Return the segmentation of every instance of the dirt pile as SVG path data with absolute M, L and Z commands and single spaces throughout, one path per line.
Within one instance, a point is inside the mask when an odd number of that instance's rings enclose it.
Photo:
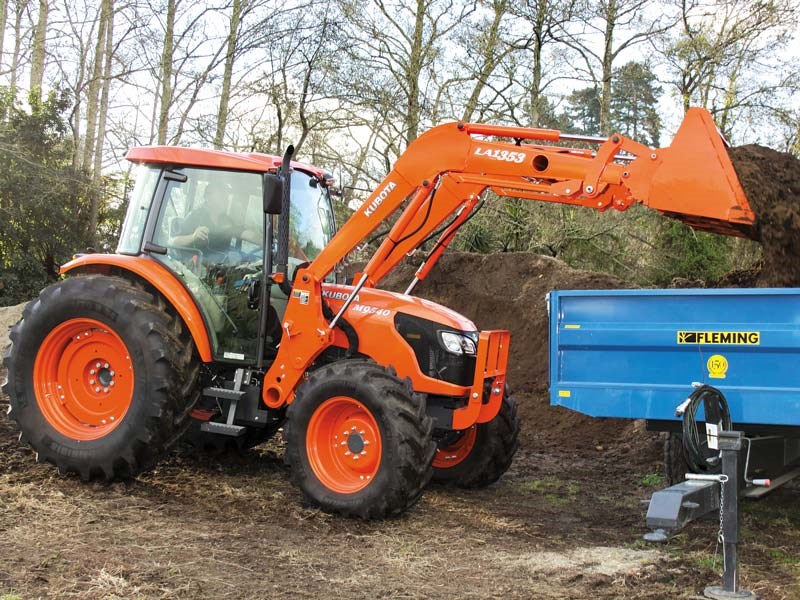
M 787 287 L 800 286 L 800 215 L 800 161 L 791 155 L 758 145 L 747 145 L 729 149 L 731 160 L 756 218 L 757 238 L 763 246 L 763 266 L 756 283 L 762 287 Z

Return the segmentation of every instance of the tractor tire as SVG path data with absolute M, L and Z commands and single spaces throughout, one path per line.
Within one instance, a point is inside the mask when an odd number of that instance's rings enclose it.
M 426 413 L 424 396 L 413 393 L 409 380 L 401 381 L 392 370 L 364 360 L 346 360 L 327 365 L 315 371 L 299 388 L 295 399 L 288 409 L 284 435 L 287 444 L 285 459 L 291 469 L 293 480 L 309 501 L 328 512 L 367 519 L 378 519 L 399 515 L 418 501 L 431 477 L 435 444 L 432 440 L 432 420 Z
M 685 474 L 691 471 L 685 457 L 682 432 L 666 432 L 664 442 L 664 474 L 668 487 L 685 481 Z
M 517 407 L 515 399 L 505 392 L 500 409 L 496 417 L 489 422 L 476 424 L 464 431 L 456 441 L 437 449 L 433 464 L 434 468 L 433 481 L 469 489 L 486 487 L 499 479 L 509 469 L 519 444 L 520 420 L 517 413 Z
M 29 443 L 36 452 L 37 461 L 53 463 L 61 473 L 76 472 L 85 480 L 96 478 L 110 480 L 131 476 L 151 465 L 179 438 L 191 421 L 189 413 L 200 394 L 198 375 L 199 367 L 192 341 L 180 318 L 169 310 L 162 300 L 122 278 L 99 275 L 74 276 L 50 286 L 24 308 L 22 320 L 10 330 L 12 346 L 5 360 L 9 378 L 3 390 L 10 396 L 10 415 L 21 429 L 20 440 Z

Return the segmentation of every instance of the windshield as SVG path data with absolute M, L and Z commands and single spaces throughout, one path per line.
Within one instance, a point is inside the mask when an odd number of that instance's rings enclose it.
M 160 173 L 160 168 L 150 166 L 140 165 L 137 170 L 134 189 L 131 194 L 124 224 L 116 252 L 123 254 L 138 254 L 140 250 L 142 239 L 149 210 Z

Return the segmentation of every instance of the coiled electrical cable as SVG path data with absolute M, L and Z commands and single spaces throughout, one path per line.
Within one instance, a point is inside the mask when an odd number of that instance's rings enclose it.
M 706 420 L 710 411 L 709 407 L 715 407 L 720 417 L 719 425 L 723 431 L 730 431 L 732 426 L 728 403 L 720 390 L 708 385 L 700 385 L 690 395 L 683 416 L 683 442 L 685 458 L 691 471 L 695 473 L 719 473 L 721 468 L 720 452 L 709 447 L 706 432 L 699 429 L 696 419 L 698 410 L 701 405 L 705 406 Z

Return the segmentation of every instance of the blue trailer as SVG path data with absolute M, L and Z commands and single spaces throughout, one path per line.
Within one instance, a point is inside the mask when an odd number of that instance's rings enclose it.
M 640 290 L 552 291 L 548 298 L 550 317 L 550 402 L 595 417 L 646 419 L 652 429 L 673 429 L 679 422 L 674 410 L 692 390 L 692 382 L 708 383 L 722 390 L 728 401 L 733 422 L 745 431 L 783 433 L 800 437 L 800 289 L 646 289 Z

